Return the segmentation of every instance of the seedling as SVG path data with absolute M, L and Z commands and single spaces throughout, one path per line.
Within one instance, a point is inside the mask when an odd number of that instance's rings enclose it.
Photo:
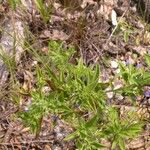
M 75 140 L 77 149 L 87 149 L 91 150 L 96 149 L 100 149 L 106 147 L 101 142 L 105 139 L 111 143 L 110 149 L 116 149 L 118 146 L 121 150 L 125 150 L 125 144 L 126 140 L 130 139 L 138 135 L 142 131 L 143 123 L 142 121 L 136 118 L 132 112 L 127 116 L 123 118 L 119 115 L 119 109 L 113 106 L 107 104 L 106 88 L 112 83 L 107 83 L 99 82 L 100 72 L 99 66 L 97 65 L 94 67 L 88 67 L 83 63 L 82 59 L 77 60 L 77 65 L 69 63 L 69 59 L 75 53 L 74 48 L 63 49 L 63 43 L 52 41 L 49 42 L 49 46 L 47 55 L 42 55 L 38 56 L 38 53 L 34 52 L 38 61 L 42 66 L 37 66 L 36 71 L 36 81 L 37 79 L 36 88 L 32 91 L 30 91 L 32 102 L 27 111 L 20 114 L 20 116 L 26 125 L 30 126 L 33 132 L 39 133 L 40 128 L 41 124 L 41 118 L 49 113 L 54 114 L 60 117 L 61 119 L 66 121 L 74 130 L 74 132 L 66 137 L 64 140 Z M 121 71 L 121 75 L 125 82 L 125 86 L 112 92 L 119 93 L 126 93 L 126 96 L 134 95 L 142 91 L 142 86 L 144 86 L 149 80 L 150 73 L 141 71 L 132 66 L 127 67 L 120 64 Z M 44 86 L 48 86 L 52 90 L 45 94 L 42 90 Z M 149 56 L 146 56 L 146 58 L 149 62 Z

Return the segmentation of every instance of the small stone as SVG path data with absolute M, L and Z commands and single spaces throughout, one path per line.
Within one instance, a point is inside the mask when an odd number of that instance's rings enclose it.
M 42 92 L 46 94 L 48 94 L 51 90 L 52 89 L 48 86 L 44 86 L 42 89 Z
M 120 68 L 117 68 L 114 72 L 114 73 L 119 74 L 120 72 Z
M 118 63 L 115 61 L 111 61 L 111 68 L 115 69 L 118 68 Z
M 62 148 L 57 146 L 53 147 L 53 150 L 62 150 Z
M 29 107 L 25 106 L 24 109 L 25 112 L 28 112 L 29 111 Z
M 31 65 L 33 67 L 37 65 L 39 63 L 37 61 L 33 61 Z
M 123 83 L 122 85 L 121 81 L 117 81 L 119 82 L 113 82 L 114 88 L 114 90 L 121 89 L 119 88 L 123 87 Z
M 114 93 L 109 90 L 111 90 L 111 89 L 109 86 L 108 88 L 106 88 L 106 93 L 106 94 L 109 99 L 113 98 L 114 94 L 112 94 Z M 108 90 L 110 92 L 108 92 L 107 93 Z
M 119 100 L 123 100 L 125 98 L 120 94 L 118 93 L 114 96 Z
M 58 134 L 57 132 L 57 139 L 62 140 L 64 138 L 64 134 L 59 132 Z

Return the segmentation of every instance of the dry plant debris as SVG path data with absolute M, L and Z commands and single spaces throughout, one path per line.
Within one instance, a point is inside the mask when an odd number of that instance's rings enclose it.
M 45 117 L 41 118 L 40 132 L 35 135 L 30 132 L 30 128 L 24 126 L 21 120 L 17 118 L 17 113 L 23 111 L 27 111 L 32 102 L 29 92 L 30 90 L 34 90 L 36 82 L 35 75 L 35 68 L 39 62 L 30 52 L 31 49 L 37 49 L 39 53 L 47 55 L 48 53 L 48 41 L 53 40 L 62 41 L 66 49 L 72 45 L 74 45 L 76 51 L 75 55 L 70 59 L 71 63 L 76 64 L 76 59 L 81 57 L 87 66 L 95 66 L 98 62 L 101 66 L 102 78 L 103 82 L 110 81 L 114 76 L 120 72 L 118 62 L 120 61 L 126 65 L 132 64 L 138 67 L 145 66 L 144 60 L 144 54 L 150 54 L 150 48 L 149 44 L 150 38 L 149 24 L 145 25 L 145 22 L 139 17 L 139 4 L 130 5 L 128 0 L 82 0 L 84 1 L 79 0 L 75 3 L 71 0 L 58 0 L 44 1 L 44 8 L 47 9 L 50 1 L 53 5 L 48 18 L 42 18 L 41 14 L 46 12 L 42 9 L 37 9 L 35 1 L 27 0 L 22 0 L 18 7 L 16 3 L 13 7 L 16 7 L 14 12 L 11 7 L 11 4 L 4 0 L 2 3 L 0 0 L 0 19 L 3 23 L 1 26 L 1 36 L 0 43 L 2 48 L 0 51 L 0 55 L 4 56 L 1 50 L 3 50 L 8 60 L 14 59 L 14 68 L 6 67 L 6 63 L 0 58 L 0 114 L 0 149 L 16 149 L 21 150 L 25 149 L 54 150 L 72 150 L 76 149 L 74 141 L 67 142 L 62 140 L 74 130 L 65 122 L 64 122 L 57 116 L 50 114 Z M 146 94 L 140 97 L 136 97 L 138 104 L 141 107 L 132 106 L 131 101 L 124 96 L 120 95 L 116 95 L 112 92 L 109 92 L 112 87 L 107 88 L 108 103 L 120 109 L 120 115 L 124 116 L 131 109 L 138 113 L 139 117 L 143 117 L 148 120 L 150 117 L 150 102 L 149 85 L 145 87 Z M 138 138 L 128 142 L 127 149 L 132 150 L 149 150 L 150 146 L 150 125 L 147 124 L 143 133 Z M 120 88 L 123 85 L 121 80 L 118 76 L 115 83 L 113 83 L 114 89 Z M 117 23 L 114 27 L 111 16 L 112 12 L 116 14 L 116 19 Z M 51 89 L 47 86 L 43 87 L 43 91 L 48 93 Z M 102 141 L 108 146 L 104 149 L 108 150 L 110 146 L 109 141 Z M 149 16 L 148 10 L 146 8 L 146 12 Z M 7 65 L 12 62 L 7 61 Z M 55 127 L 53 127 L 53 122 L 55 122 Z M 142 4 L 145 0 L 141 0 Z M 17 105 L 13 103 L 19 102 Z

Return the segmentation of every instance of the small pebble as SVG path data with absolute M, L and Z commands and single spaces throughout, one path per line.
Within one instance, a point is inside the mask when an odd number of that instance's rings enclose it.
M 115 69 L 118 68 L 118 63 L 115 61 L 111 61 L 111 68 Z
M 117 81 L 119 82 L 113 82 L 114 87 L 114 91 L 115 90 L 119 89 L 124 86 L 122 85 L 121 81 Z
M 60 133 L 60 132 L 56 134 L 57 138 L 57 139 L 61 140 L 65 137 L 64 133 Z
M 52 89 L 48 86 L 44 86 L 42 89 L 42 92 L 46 94 L 48 94 L 51 90 Z
M 125 98 L 120 94 L 118 93 L 114 96 L 119 100 L 123 100 Z
M 110 99 L 113 98 L 113 92 L 108 92 L 106 93 L 108 98 Z
M 27 112 L 29 111 L 29 107 L 25 106 L 27 107 L 24 107 L 24 111 Z
M 33 67 L 37 65 L 39 63 L 37 61 L 33 61 L 31 65 Z
M 52 150 L 62 150 L 62 148 L 57 146 L 52 148 L 54 149 Z
M 107 92 L 108 91 L 112 90 L 111 89 L 109 86 L 107 89 L 106 87 L 106 94 L 109 99 L 113 98 L 114 95 L 113 92 Z
M 115 74 L 119 74 L 120 72 L 120 68 L 117 68 L 114 72 Z

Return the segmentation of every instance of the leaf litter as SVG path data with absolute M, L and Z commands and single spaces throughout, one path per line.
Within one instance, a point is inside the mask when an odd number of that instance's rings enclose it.
M 15 14 L 24 20 L 29 28 L 29 30 L 34 37 L 30 37 L 31 39 L 27 42 L 33 43 L 33 48 L 39 49 L 43 53 L 47 53 L 47 42 L 50 40 L 58 40 L 63 41 L 66 47 L 73 44 L 76 48 L 78 55 L 73 57 L 82 57 L 86 65 L 95 65 L 97 62 L 101 64 L 101 72 L 105 72 L 107 77 L 106 81 L 111 79 L 108 78 L 116 74 L 113 70 L 117 70 L 118 66 L 116 60 L 122 61 L 126 64 L 143 64 L 143 54 L 150 53 L 149 43 L 148 45 L 149 37 L 149 32 L 144 32 L 144 27 L 142 22 L 137 24 L 137 20 L 133 18 L 137 14 L 137 10 L 133 12 L 133 7 L 129 6 L 129 1 L 125 1 L 120 4 L 115 1 L 106 0 L 105 2 L 95 1 L 85 1 L 80 5 L 83 7 L 83 11 L 76 10 L 73 12 L 69 12 L 58 3 L 53 2 L 55 7 L 49 22 L 46 26 L 43 23 L 37 10 L 30 0 L 28 1 L 22 1 L 26 8 L 28 18 L 23 15 L 22 10 L 18 9 L 20 11 Z M 28 111 L 28 107 L 32 101 L 28 92 L 29 90 L 34 89 L 34 68 L 39 62 L 34 57 L 29 55 L 28 52 L 23 53 L 16 69 L 18 74 L 22 74 L 18 80 L 21 84 L 23 91 L 18 90 L 18 98 L 21 99 L 17 107 L 12 103 L 8 102 L 8 100 L 0 101 L 0 134 L 1 132 L 0 141 L 0 145 L 1 149 L 24 149 L 22 148 L 31 149 L 43 149 L 47 150 L 66 149 L 75 149 L 74 145 L 74 141 L 68 142 L 64 142 L 63 140 L 68 134 L 72 132 L 72 129 L 57 116 L 53 115 L 49 115 L 43 118 L 42 122 L 41 131 L 37 137 L 30 132 L 29 128 L 25 128 L 20 120 L 14 117 L 16 112 L 21 111 Z M 112 23 L 111 18 L 112 10 L 122 17 L 123 13 L 119 13 L 128 10 L 123 17 L 128 24 L 125 30 L 129 30 L 130 25 L 136 29 L 135 36 L 125 35 L 129 42 L 126 43 L 122 34 L 123 29 L 115 22 L 120 19 L 117 17 Z M 143 149 L 148 150 L 149 146 L 149 130 L 147 125 L 144 133 L 137 139 L 129 142 L 128 149 Z M 120 111 L 123 115 L 128 109 L 132 109 L 128 100 L 123 102 L 121 101 L 123 97 L 115 96 L 119 101 L 115 99 L 113 94 L 107 96 L 109 97 L 112 105 L 113 104 L 120 108 Z M 109 56 L 112 60 L 109 64 L 111 68 L 105 66 L 106 64 L 100 60 Z M 110 37 L 114 29 L 114 25 L 117 27 L 114 33 L 115 36 Z M 144 97 L 149 98 L 149 93 L 147 89 Z M 119 80 L 118 83 L 114 88 L 122 84 Z M 11 94 L 11 90 L 7 85 L 6 88 Z M 8 91 L 5 99 L 9 98 Z M 56 123 L 54 129 L 52 122 Z M 4 38 L 3 33 L 1 39 Z M 140 36 L 144 35 L 144 39 Z M 9 76 L 8 73 L 4 77 Z M 142 101 L 143 97 L 138 101 Z M 137 57 L 132 56 L 137 54 Z M 4 100 L 4 95 L 1 96 Z M 130 13 L 134 13 L 131 16 Z M 108 41 L 109 37 L 111 41 Z M 46 90 L 46 86 L 43 90 Z M 123 99 L 127 99 L 124 96 Z M 133 109 L 137 109 L 134 106 Z M 134 8 L 136 10 L 135 5 Z

